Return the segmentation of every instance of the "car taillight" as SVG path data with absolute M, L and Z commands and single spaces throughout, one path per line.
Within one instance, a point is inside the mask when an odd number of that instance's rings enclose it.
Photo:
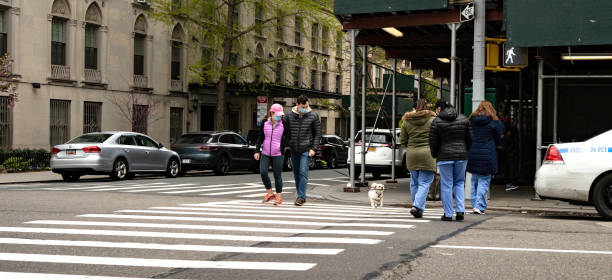
M 176 151 L 176 147 L 172 146 L 171 147 L 170 149 L 173 151 Z
M 51 153 L 52 154 L 57 154 L 61 151 L 57 148 L 52 148 Z
M 85 147 L 81 149 L 86 153 L 100 153 L 102 149 L 97 146 L 88 146 L 90 147 Z
M 361 142 L 357 142 L 356 144 L 355 142 L 355 146 L 361 146 L 362 145 Z
M 550 146 L 548 150 L 547 151 L 545 158 L 545 161 L 552 162 L 562 162 L 564 161 L 562 156 L 558 149 L 554 146 Z
M 199 151 L 215 151 L 219 149 L 218 147 L 210 146 L 200 146 L 199 149 Z
M 316 148 L 319 150 L 323 150 L 327 148 L 327 146 L 321 145 L 320 145 Z

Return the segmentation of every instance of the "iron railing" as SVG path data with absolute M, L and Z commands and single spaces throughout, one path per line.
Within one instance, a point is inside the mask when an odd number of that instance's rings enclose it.
M 85 69 L 84 72 L 84 76 L 85 82 L 96 83 L 101 83 L 102 80 L 101 75 L 101 71 L 96 69 Z
M 134 87 L 141 88 L 147 88 L 148 86 L 148 80 L 147 76 L 141 75 L 134 75 Z
M 69 67 L 62 65 L 51 65 L 51 76 L 53 79 L 66 80 L 70 80 L 70 67 Z
M 171 86 L 170 90 L 173 91 L 178 92 L 182 92 L 183 90 L 183 85 L 182 80 L 171 80 Z

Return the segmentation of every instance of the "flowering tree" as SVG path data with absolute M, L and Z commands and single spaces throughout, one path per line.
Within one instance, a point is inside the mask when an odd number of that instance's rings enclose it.
M 0 95 L 3 95 L 7 94 L 9 98 L 9 103 L 8 108 L 10 109 L 14 108 L 14 107 L 19 100 L 18 98 L 18 94 L 16 91 L 20 77 L 12 73 L 12 66 L 13 60 L 8 53 L 1 57 L 0 58 Z

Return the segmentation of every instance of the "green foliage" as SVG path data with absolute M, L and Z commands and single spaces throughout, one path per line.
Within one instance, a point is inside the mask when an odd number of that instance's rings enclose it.
M 33 161 L 32 159 L 25 159 L 21 157 L 11 157 L 4 161 L 2 165 L 8 170 L 17 171 L 23 171 L 32 165 Z

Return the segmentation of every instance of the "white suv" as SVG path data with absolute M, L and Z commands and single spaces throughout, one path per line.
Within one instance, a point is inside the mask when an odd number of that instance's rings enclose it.
M 379 178 L 382 174 L 391 174 L 392 158 L 392 148 L 393 142 L 392 140 L 391 129 L 366 129 L 366 141 L 362 144 L 362 132 L 360 129 L 355 138 L 355 178 L 358 178 L 361 172 L 361 153 L 363 145 L 367 146 L 365 169 L 365 173 L 371 173 L 375 179 Z M 405 148 L 399 144 L 399 138 L 400 130 L 398 127 L 395 134 L 395 140 L 396 146 L 395 169 L 397 177 L 406 177 L 409 173 L 406 167 L 405 158 Z M 350 156 L 347 162 L 350 169 Z M 349 155 L 352 148 L 353 147 L 349 147 Z

